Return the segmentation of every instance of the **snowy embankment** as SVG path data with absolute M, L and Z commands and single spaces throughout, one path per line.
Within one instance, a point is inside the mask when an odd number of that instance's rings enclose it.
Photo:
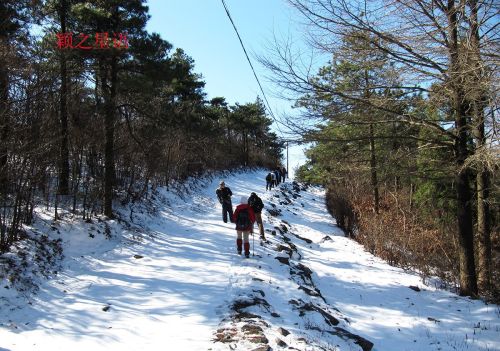
M 198 180 L 179 192 L 159 190 L 148 206 L 140 205 L 122 211 L 121 217 L 128 221 L 97 221 L 84 223 L 67 215 L 55 225 L 41 212 L 33 230 L 62 240 L 65 257 L 57 274 L 41 285 L 37 292 L 20 294 L 4 280 L 0 289 L 0 350 L 94 350 L 357 350 L 393 351 L 420 350 L 500 350 L 500 318 L 498 306 L 468 299 L 423 284 L 417 275 L 390 266 L 366 252 L 356 243 L 345 238 L 325 209 L 323 190 L 286 183 L 266 193 L 264 182 L 265 171 L 228 175 L 224 180 L 234 193 L 233 202 L 255 190 L 266 203 L 263 212 L 267 241 L 261 244 L 256 236 L 253 256 L 248 260 L 236 254 L 234 225 L 223 223 L 215 193 L 219 179 Z M 111 239 L 105 239 L 105 233 L 111 234 Z

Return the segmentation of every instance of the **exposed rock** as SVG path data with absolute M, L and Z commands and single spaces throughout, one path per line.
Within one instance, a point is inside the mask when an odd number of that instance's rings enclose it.
M 240 329 L 245 333 L 251 335 L 261 334 L 263 333 L 263 329 L 259 326 L 254 324 L 246 324 Z
M 142 259 L 144 256 L 136 254 L 133 256 L 135 259 Z
M 244 312 L 239 312 L 236 314 L 233 317 L 236 322 L 239 322 L 244 320 L 253 319 L 260 319 L 261 317 L 257 315 L 247 312 L 242 311 Z
M 263 344 L 267 344 L 269 341 L 266 336 L 262 334 L 263 335 L 257 335 L 248 337 L 248 341 L 252 342 L 253 343 Z
M 304 311 L 313 311 L 318 313 L 321 314 L 327 323 L 328 324 L 332 326 L 335 326 L 339 324 L 339 320 L 337 319 L 332 315 L 331 314 L 320 307 L 315 305 L 311 303 L 307 303 L 298 308 L 301 310 L 300 315 L 304 315 Z
M 419 292 L 422 290 L 417 286 L 409 286 L 409 288 L 417 292 Z
M 240 312 L 240 310 L 251 306 L 257 305 L 261 305 L 267 308 L 270 306 L 268 302 L 264 299 L 254 296 L 253 297 L 246 299 L 241 299 L 233 301 L 232 310 Z
M 362 349 L 364 351 L 371 351 L 374 345 L 373 343 L 366 339 L 358 335 L 351 333 L 344 329 L 339 327 L 335 327 L 335 332 L 328 332 L 334 335 L 337 335 L 344 339 L 348 339 L 353 340 L 355 344 L 359 345 Z
M 297 234 L 293 233 L 292 234 L 299 239 L 303 240 L 304 241 L 309 244 L 313 243 L 313 241 L 311 239 L 305 238 Z
M 321 241 L 323 243 L 327 241 L 332 241 L 332 238 L 331 237 L 327 235 L 328 236 L 323 237 Z
M 237 328 L 220 328 L 222 329 L 218 329 L 214 339 L 213 340 L 214 342 L 218 342 L 227 343 L 238 341 L 236 337 L 238 333 L 236 329 Z
M 278 331 L 281 335 L 286 336 L 290 334 L 290 332 L 284 328 L 280 327 L 279 326 Z
M 270 351 L 272 350 L 270 346 L 266 345 L 263 345 L 251 350 L 252 351 Z
M 313 290 L 303 286 L 299 286 L 299 289 L 304 291 L 307 295 L 316 297 L 320 297 L 323 298 L 323 297 L 318 289 Z
M 252 290 L 253 292 L 258 293 L 263 297 L 265 297 L 265 295 L 264 291 L 260 290 Z
M 276 338 L 275 341 L 278 346 L 282 347 L 286 347 L 288 346 L 287 343 L 282 340 L 278 338 Z
M 280 215 L 281 214 L 281 210 L 277 209 L 279 210 L 272 209 L 268 209 L 268 213 L 272 216 L 276 217 Z
M 312 271 L 310 268 L 300 263 L 297 263 L 294 268 L 298 269 L 301 272 L 298 274 L 301 274 L 311 279 Z
M 271 326 L 266 322 L 263 320 L 259 320 L 259 323 L 264 326 L 268 328 Z
M 289 259 L 288 257 L 284 257 L 278 256 L 274 258 L 280 262 L 280 263 L 284 264 L 289 265 Z
M 293 252 L 293 250 L 289 247 L 283 245 L 279 245 L 276 247 L 276 251 L 280 252 L 285 251 L 289 256 L 291 259 Z

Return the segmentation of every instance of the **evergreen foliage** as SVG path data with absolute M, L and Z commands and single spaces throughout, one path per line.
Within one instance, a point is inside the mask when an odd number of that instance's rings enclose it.
M 282 145 L 270 128 L 272 122 L 260 100 L 229 106 L 222 96 L 207 102 L 202 75 L 195 72 L 195 62 L 181 48 L 173 49 L 171 44 L 155 33 L 149 33 L 144 29 L 150 14 L 143 0 L 48 0 L 43 2 L 29 1 L 7 1 L 0 4 L 0 251 L 4 252 L 21 237 L 22 227 L 33 219 L 35 207 L 43 204 L 54 210 L 54 219 L 58 219 L 61 206 L 70 207 L 74 214 L 88 220 L 97 213 L 113 217 L 113 201 L 135 201 L 147 194 L 148 189 L 209 171 L 224 170 L 242 166 L 274 166 L 280 161 Z M 58 47 L 58 34 L 72 34 L 72 47 Z M 128 47 L 114 45 L 118 34 L 127 35 Z M 29 25 L 40 24 L 41 36 L 29 36 Z M 85 46 L 94 46 L 90 49 L 77 48 L 78 43 L 86 36 Z
M 498 68 L 489 56 L 495 48 L 496 33 L 490 38 L 480 35 L 479 27 L 487 29 L 494 25 L 485 14 L 491 13 L 489 5 L 475 1 L 448 1 L 448 7 L 433 8 L 430 4 L 419 1 L 396 1 L 386 7 L 398 10 L 392 14 L 388 9 L 365 7 L 369 14 L 356 12 L 356 1 L 292 0 L 292 4 L 309 22 L 315 46 L 330 54 L 333 59 L 314 76 L 301 75 L 298 60 L 287 45 L 277 45 L 275 54 L 278 60 L 262 60 L 279 78 L 276 83 L 298 95 L 297 104 L 316 125 L 305 133 L 301 131 L 303 140 L 315 143 L 307 152 L 308 162 L 297 171 L 299 179 L 328 186 L 328 207 L 348 235 L 354 236 L 371 251 L 398 265 L 418 268 L 424 276 L 437 275 L 463 295 L 475 296 L 479 294 L 498 300 L 500 295 L 498 281 L 498 256 L 499 221 L 494 214 L 499 212 L 498 202 L 493 194 L 498 187 L 497 173 L 499 166 L 494 78 Z M 393 25 L 410 21 L 408 32 L 415 31 L 415 37 L 397 31 Z M 436 27 L 445 41 L 440 40 L 431 34 L 430 27 Z

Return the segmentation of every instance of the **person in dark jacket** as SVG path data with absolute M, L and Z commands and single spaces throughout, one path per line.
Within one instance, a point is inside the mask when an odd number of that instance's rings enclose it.
M 228 213 L 229 215 L 229 219 L 232 223 L 233 216 L 233 212 L 231 199 L 232 193 L 229 187 L 226 187 L 224 181 L 220 181 L 219 187 L 216 191 L 216 194 L 218 198 L 219 202 L 222 206 L 222 215 L 224 223 L 227 223 Z
M 281 170 L 282 181 L 284 184 L 285 180 L 287 174 L 287 171 L 285 167 L 283 166 Z
M 255 221 L 255 215 L 252 207 L 248 205 L 248 199 L 246 196 L 242 196 L 241 199 L 240 204 L 237 206 L 233 215 L 233 221 L 236 225 L 237 237 L 236 241 L 238 254 L 241 254 L 243 245 L 245 257 L 248 258 L 250 253 L 250 249 L 249 236 L 253 229 L 253 225 Z M 243 222 L 242 218 L 245 219 L 246 217 L 246 222 Z
M 275 187 L 276 185 L 276 175 L 274 171 L 271 171 L 271 175 L 272 179 L 271 181 L 272 185 L 271 188 Z
M 272 189 L 272 176 L 270 172 L 266 175 L 265 181 L 266 179 L 266 191 Z
M 255 192 L 252 192 L 250 197 L 248 199 L 248 203 L 252 208 L 254 212 L 256 222 L 259 228 L 260 236 L 261 240 L 265 241 L 264 228 L 261 214 L 262 210 L 264 207 L 264 205 L 260 197 L 257 196 Z

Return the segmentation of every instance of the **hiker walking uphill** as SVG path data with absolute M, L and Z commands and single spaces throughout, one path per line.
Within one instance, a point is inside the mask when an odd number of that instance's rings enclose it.
M 283 166 L 281 169 L 282 182 L 283 182 L 284 184 L 285 180 L 287 174 L 287 171 L 285 167 Z
M 262 219 L 261 212 L 264 207 L 264 205 L 260 197 L 257 196 L 255 192 L 252 192 L 251 195 L 248 200 L 248 203 L 254 211 L 255 215 L 256 222 L 259 228 L 260 236 L 261 240 L 265 241 L 264 228 Z
M 266 191 L 269 190 L 271 190 L 273 185 L 272 180 L 272 176 L 270 172 L 266 175 L 265 181 L 266 179 Z
M 227 223 L 228 213 L 229 215 L 229 221 L 233 223 L 233 212 L 231 199 L 232 193 L 229 187 L 226 187 L 224 181 L 220 181 L 219 187 L 216 191 L 216 194 L 218 198 L 219 202 L 222 206 L 222 215 L 224 223 Z
M 242 246 L 244 249 L 244 253 L 246 258 L 248 258 L 250 254 L 250 249 L 249 236 L 252 231 L 255 220 L 255 215 L 253 210 L 251 206 L 247 204 L 248 200 L 247 197 L 243 196 L 242 195 L 240 203 L 236 208 L 233 216 L 233 220 L 236 225 L 237 237 L 236 243 L 238 255 L 242 253 Z

